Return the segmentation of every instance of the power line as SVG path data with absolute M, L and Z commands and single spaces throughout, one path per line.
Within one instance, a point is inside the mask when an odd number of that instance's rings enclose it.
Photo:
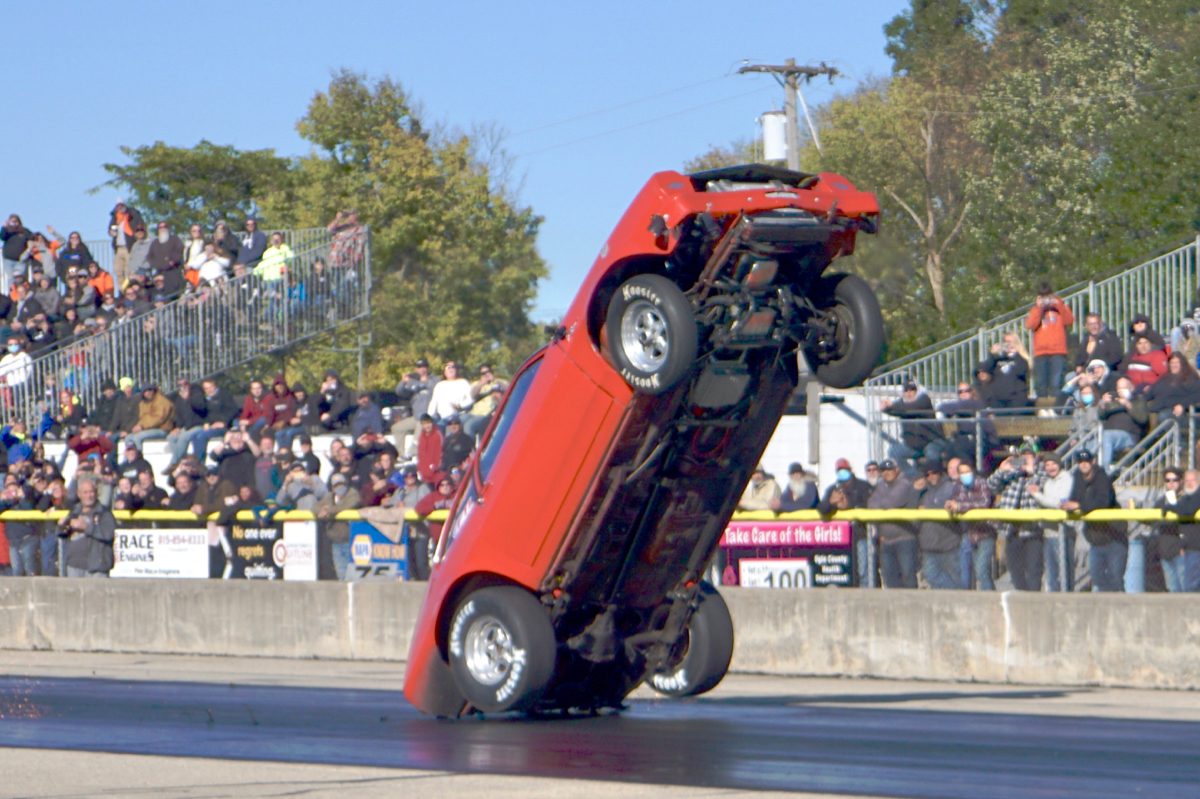
M 686 114 L 709 107 L 760 93 L 766 90 L 764 86 L 752 91 L 727 97 L 640 122 L 605 131 L 551 146 L 519 154 L 515 157 L 521 158 L 530 156 L 588 141 Z
M 729 73 L 720 76 L 656 94 L 640 98 L 606 108 L 571 117 L 524 130 L 509 136 L 510 139 L 520 136 L 596 116 L 681 92 L 716 82 L 731 76 Z

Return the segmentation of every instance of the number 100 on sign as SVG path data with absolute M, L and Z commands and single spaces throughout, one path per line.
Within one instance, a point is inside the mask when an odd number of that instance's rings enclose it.
M 756 588 L 809 588 L 812 583 L 812 568 L 810 560 L 806 558 L 790 559 L 758 559 L 742 558 L 739 562 L 739 583 L 741 587 Z

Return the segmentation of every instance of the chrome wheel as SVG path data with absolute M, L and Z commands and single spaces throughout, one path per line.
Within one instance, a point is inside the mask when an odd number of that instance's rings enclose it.
M 638 369 L 646 373 L 655 373 L 663 366 L 669 354 L 668 331 L 667 321 L 658 307 L 654 304 L 642 298 L 633 302 L 625 309 L 621 322 L 621 345 L 627 358 Z
M 490 616 L 483 616 L 473 621 L 467 631 L 464 643 L 464 662 L 471 676 L 482 685 L 492 686 L 500 683 L 508 676 L 515 658 L 512 638 L 509 632 L 499 620 Z

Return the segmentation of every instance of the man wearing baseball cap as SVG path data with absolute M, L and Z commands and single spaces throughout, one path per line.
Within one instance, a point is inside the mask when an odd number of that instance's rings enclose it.
M 415 371 L 407 373 L 402 381 L 397 385 L 396 392 L 401 403 L 408 402 L 408 412 L 392 425 L 391 431 L 395 447 L 409 457 L 415 456 L 417 443 L 417 433 L 420 417 L 428 413 L 433 388 L 441 378 L 431 375 L 428 361 L 423 357 L 416 360 Z M 406 448 L 405 441 L 410 434 L 412 438 L 411 445 Z
M 788 483 L 779 499 L 771 504 L 771 508 L 779 512 L 788 512 L 812 509 L 817 505 L 817 490 L 815 484 L 810 480 L 801 463 L 794 462 L 789 465 L 788 472 Z
M 1122 592 L 1124 588 L 1124 576 L 1128 554 L 1127 523 L 1123 521 L 1107 522 L 1084 522 L 1083 535 L 1091 546 L 1089 553 L 1089 570 L 1094 591 L 1109 592 Z M 1119 507 L 1111 480 L 1105 470 L 1096 467 L 1094 454 L 1086 449 L 1078 453 L 1073 487 L 1069 499 L 1061 505 L 1064 510 L 1085 513 L 1101 509 Z
M 738 510 L 751 511 L 772 510 L 772 503 L 777 502 L 781 494 L 779 486 L 771 475 L 767 474 L 763 465 L 759 464 L 755 469 L 747 486 L 738 504 Z
M 883 586 L 887 588 L 917 588 L 918 548 L 914 524 L 910 522 L 887 521 L 875 524 L 880 544 L 879 568 Z M 868 503 L 868 508 L 885 510 L 917 509 L 919 495 L 908 478 L 904 477 L 896 461 L 890 458 L 880 464 L 882 479 L 873 492 Z
M 820 513 L 827 516 L 838 510 L 844 510 L 867 507 L 872 488 L 867 482 L 856 477 L 848 460 L 840 457 L 835 463 L 836 481 L 828 487 L 816 507 Z M 859 522 L 851 522 L 851 528 L 854 551 L 856 584 L 864 587 L 874 584 L 874 579 L 868 575 L 868 543 L 865 526 Z

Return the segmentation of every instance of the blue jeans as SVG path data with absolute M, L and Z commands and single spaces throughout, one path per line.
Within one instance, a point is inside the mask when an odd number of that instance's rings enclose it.
M 10 543 L 9 547 L 12 573 L 13 576 L 34 576 L 38 574 L 39 551 L 41 538 L 37 535 L 27 535 L 16 543 Z
M 1128 553 L 1126 565 L 1123 575 L 1123 585 L 1125 593 L 1143 593 L 1145 589 L 1145 540 L 1141 538 L 1132 538 L 1128 544 Z
M 45 532 L 41 537 L 41 575 L 46 576 L 59 576 L 59 539 L 56 532 Z
M 196 431 L 191 438 L 190 442 L 194 453 L 201 464 L 205 464 L 207 457 L 207 445 L 210 440 L 216 438 L 220 438 L 227 432 L 227 428 L 211 428 L 207 430 L 201 428 Z
M 1174 560 L 1180 565 L 1176 566 L 1180 582 L 1179 590 L 1187 592 L 1200 592 L 1200 551 L 1185 550 L 1180 557 Z M 1165 570 L 1166 561 L 1163 561 Z
M 1089 555 L 1089 570 L 1094 592 L 1124 592 L 1124 576 L 1128 553 L 1127 545 L 1123 542 L 1113 542 L 1100 546 L 1092 546 Z
M 946 552 L 921 552 L 921 574 L 932 589 L 956 589 L 961 590 L 963 586 L 959 561 L 959 554 L 957 550 L 953 550 Z
M 1162 559 L 1161 564 L 1167 589 L 1171 593 L 1184 592 L 1186 583 L 1185 579 L 1186 571 L 1186 551 L 1173 559 Z
M 303 426 L 298 425 L 283 428 L 276 433 L 276 449 L 291 451 L 294 439 L 305 432 Z
M 972 544 L 968 535 L 964 535 L 960 551 L 960 555 L 964 568 L 964 575 L 970 575 L 974 585 L 965 580 L 968 588 L 973 587 L 977 590 L 995 590 L 993 575 L 996 547 L 996 538 L 989 537 L 981 539 L 978 543 Z
M 1114 430 L 1104 429 L 1102 436 L 1101 459 L 1100 466 L 1106 468 L 1113 463 L 1115 452 L 1119 450 L 1125 450 L 1134 446 L 1137 442 L 1133 435 L 1124 430 Z
M 871 562 L 871 552 L 872 542 L 865 538 L 855 542 L 855 567 L 858 578 L 859 588 L 872 588 L 877 587 L 873 567 L 878 565 Z
M 143 447 L 144 442 L 148 440 L 158 440 L 167 438 L 167 432 L 157 428 L 144 430 L 127 435 L 125 441 L 128 443 L 134 443 L 140 451 Z
M 1033 357 L 1035 390 L 1037 397 L 1056 397 L 1061 392 L 1066 355 L 1045 355 Z
M 349 542 L 344 543 L 331 543 L 331 550 L 333 562 L 337 580 L 345 580 L 347 570 L 351 560 L 351 546 Z
M 917 460 L 923 458 L 930 461 L 939 461 L 949 448 L 949 444 L 943 439 L 928 442 L 923 452 L 916 450 L 901 442 L 893 444 L 889 449 L 889 456 L 897 461 L 903 471 L 909 476 L 918 475 L 919 470 L 915 464 Z
M 189 445 L 196 432 L 203 429 L 199 426 L 185 428 L 177 428 L 167 435 L 167 445 L 170 456 L 170 465 L 175 467 L 185 456 Z
M 884 588 L 917 588 L 917 578 L 918 544 L 915 538 L 907 538 L 892 542 L 880 542 L 880 569 Z
M 1044 550 L 1041 536 L 1025 536 L 1014 535 L 1007 539 L 1006 560 L 1014 589 L 1025 591 L 1040 591 L 1042 584 Z
M 463 430 L 470 437 L 475 438 L 483 434 L 491 420 L 492 415 L 480 416 L 471 414 L 467 414 L 464 418 Z
M 1058 538 L 1046 537 L 1043 542 L 1044 561 L 1047 589 L 1052 592 L 1064 591 L 1069 592 L 1073 590 L 1074 580 L 1074 563 L 1075 533 L 1067 528 Z M 1060 563 L 1065 566 L 1066 584 L 1060 583 Z

